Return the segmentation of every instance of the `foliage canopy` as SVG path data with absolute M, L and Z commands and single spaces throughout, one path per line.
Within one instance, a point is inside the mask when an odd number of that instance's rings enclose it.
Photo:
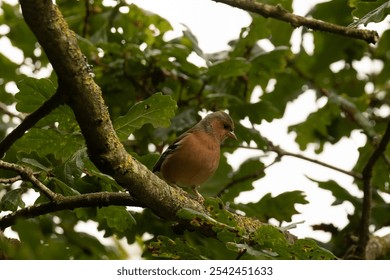
M 0 234 L 0 257 L 14 259 L 119 259 L 131 257 L 117 240 L 124 237 L 129 244 L 138 243 L 142 249 L 144 258 L 197 259 L 320 259 L 368 257 L 365 247 L 370 240 L 369 228 L 377 230 L 389 226 L 390 210 L 385 198 L 389 191 L 390 152 L 386 149 L 389 136 L 389 88 L 390 30 L 385 30 L 376 45 L 348 37 L 301 28 L 297 29 L 286 23 L 250 12 L 252 22 L 231 42 L 228 50 L 210 54 L 203 53 L 194 34 L 187 27 L 179 37 L 168 40 L 166 35 L 172 30 L 172 25 L 160 16 L 123 1 L 114 1 L 115 5 L 106 7 L 101 1 L 75 1 L 57 0 L 57 4 L 70 29 L 74 31 L 86 61 L 74 61 L 75 66 L 88 63 L 90 74 L 101 89 L 116 133 L 128 153 L 151 170 L 164 146 L 199 120 L 199 111 L 227 110 L 236 122 L 238 142 L 224 144 L 220 166 L 216 175 L 200 190 L 207 199 L 204 207 L 208 214 L 189 208 L 178 210 L 177 221 L 169 221 L 155 214 L 141 202 L 119 196 L 108 206 L 103 194 L 124 194 L 131 187 L 122 185 L 95 165 L 90 156 L 83 132 L 69 102 L 61 100 L 54 104 L 47 101 L 54 99 L 60 83 L 49 59 L 21 15 L 20 6 L 0 2 L 0 26 L 8 27 L 0 36 L 7 39 L 24 54 L 22 62 L 16 62 L 4 54 L 0 54 L 0 139 L 4 139 L 0 146 L 3 157 L 0 165 L 1 229 L 10 226 L 19 235 L 20 243 Z M 366 135 L 368 143 L 359 149 L 359 157 L 353 170 L 337 170 L 353 177 L 365 198 L 356 197 L 334 181 L 318 182 L 318 187 L 331 192 L 337 205 L 348 200 L 355 208 L 345 228 L 336 228 L 330 224 L 315 225 L 316 229 L 330 232 L 332 236 L 329 242 L 320 246 L 313 240 L 306 239 L 290 240 L 285 230 L 264 223 L 249 233 L 241 228 L 235 213 L 241 213 L 266 223 L 271 219 L 290 222 L 293 215 L 297 213 L 296 205 L 310 203 L 299 189 L 274 196 L 267 194 L 255 203 L 234 203 L 241 192 L 253 190 L 253 183 L 264 178 L 267 167 L 262 157 L 249 158 L 235 170 L 229 165 L 226 156 L 239 148 L 259 150 L 266 156 L 276 154 L 274 165 L 284 156 L 300 156 L 284 150 L 262 136 L 254 127 L 259 124 L 283 118 L 287 105 L 310 89 L 314 90 L 318 99 L 326 100 L 325 105 L 309 115 L 305 121 L 289 127 L 289 133 L 295 133 L 297 143 L 302 151 L 313 145 L 320 154 L 326 144 L 335 144 L 355 131 L 360 131 Z M 307 16 L 342 26 L 357 26 L 384 21 L 389 11 L 389 1 L 336 0 L 315 5 Z M 95 221 L 98 229 L 114 242 L 106 246 L 94 236 L 74 229 L 80 221 Z M 84 197 L 97 193 L 103 195 L 94 203 L 82 205 L 57 203 L 49 200 L 57 195 L 67 198 Z M 28 115 L 38 111 L 38 120 L 7 147 L 5 140 L 19 123 L 29 123 Z M 298 31 L 303 38 L 312 38 L 314 49 L 309 52 L 302 41 L 297 51 L 292 51 L 291 38 Z M 379 64 L 379 70 L 360 72 L 355 63 L 363 60 Z M 268 0 L 267 4 L 292 12 L 292 0 Z M 22 213 L 10 224 L 5 225 L 5 218 L 16 213 Z M 258 41 L 266 41 L 273 46 L 271 50 L 264 50 Z M 389 258 L 388 250 L 384 250 L 374 258 Z M 189 57 L 197 56 L 202 62 L 201 66 L 192 62 Z M 25 210 L 31 205 L 38 208 L 36 215 Z M 30 197 L 37 197 L 32 203 L 27 202 Z

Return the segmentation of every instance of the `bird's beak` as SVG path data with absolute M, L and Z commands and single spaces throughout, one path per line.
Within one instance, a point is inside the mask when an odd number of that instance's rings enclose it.
M 237 140 L 237 138 L 233 131 L 229 132 L 226 134 L 227 137 Z

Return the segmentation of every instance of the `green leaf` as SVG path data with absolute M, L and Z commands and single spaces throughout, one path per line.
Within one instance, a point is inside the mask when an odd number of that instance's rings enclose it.
M 3 18 L 4 21 L 0 23 L 8 26 L 10 31 L 6 35 L 10 40 L 13 46 L 23 51 L 24 58 L 32 58 L 34 62 L 36 58 L 34 54 L 34 50 L 36 49 L 36 39 L 34 35 L 24 20 L 20 13 L 20 5 L 6 4 L 5 1 L 1 1 L 1 5 L 2 13 L 0 20 Z M 40 57 L 40 61 L 44 66 L 47 61 L 44 57 Z M 9 50 L 6 51 L 9 52 Z
M 265 92 L 270 80 L 274 78 L 280 73 L 285 73 L 288 61 L 294 58 L 290 49 L 284 46 L 274 48 L 272 51 L 264 52 L 266 51 L 259 51 L 256 55 L 251 58 L 251 68 L 249 74 L 248 73 L 249 79 L 248 88 L 252 91 L 256 86 L 260 86 Z M 288 86 L 285 90 L 289 90 Z
M 388 47 L 390 43 L 390 29 L 389 29 L 385 31 L 384 32 L 380 38 L 380 39 L 375 50 L 375 54 L 378 56 L 386 57 L 388 51 Z
M 259 202 L 254 203 L 240 204 L 236 205 L 237 208 L 245 212 L 249 216 L 256 217 L 263 221 L 267 221 L 271 218 L 275 218 L 277 220 L 281 222 L 283 221 L 290 222 L 293 215 L 300 213 L 295 209 L 295 204 L 307 204 L 308 202 L 305 198 L 303 192 L 299 191 L 292 191 L 283 193 L 273 198 L 270 193 L 267 194 L 258 201 Z
M 268 146 L 268 144 L 266 140 L 262 137 L 259 131 L 253 128 L 249 128 L 244 126 L 240 123 L 236 123 L 235 126 L 235 133 L 238 139 L 248 145 L 253 144 L 252 142 L 254 142 L 260 150 L 267 150 Z
M 247 116 L 252 123 L 256 124 L 260 124 L 264 120 L 271 122 L 273 119 L 281 117 L 279 111 L 270 102 L 261 100 L 261 101 L 254 103 L 243 103 L 230 106 L 231 114 L 232 118 L 237 119 L 243 119 Z
M 304 82 L 293 72 L 289 69 L 285 69 L 287 70 L 283 73 L 278 74 L 277 82 L 274 89 L 270 92 L 265 93 L 261 96 L 261 100 L 269 104 L 271 104 L 275 111 L 278 113 L 276 117 L 279 118 L 283 117 L 286 107 L 288 103 L 293 101 L 300 96 L 303 91 L 302 89 Z
M 121 206 L 110 206 L 106 207 L 102 207 L 97 210 L 97 217 L 100 223 L 106 224 L 108 228 L 109 228 L 115 232 L 121 233 L 125 233 L 131 227 L 135 226 L 136 222 L 133 216 L 127 211 L 125 207 Z
M 189 260 L 204 259 L 198 248 L 189 244 L 184 240 L 180 238 L 172 239 L 168 237 L 164 236 L 158 236 L 157 241 L 149 243 L 148 248 L 151 252 L 153 256 L 161 258 L 173 259 L 177 260 L 180 259 Z
M 241 193 L 247 191 L 253 190 L 253 182 L 261 178 L 265 175 L 264 170 L 264 164 L 257 158 L 250 158 L 240 165 L 239 169 L 236 171 L 234 173 L 228 188 L 226 188 L 221 197 L 223 201 L 229 201 L 233 202 L 236 197 Z
M 117 133 L 118 137 L 122 140 L 126 140 L 129 136 L 135 130 L 141 128 L 145 124 L 151 124 L 155 127 L 166 127 L 170 125 L 170 120 L 174 115 L 174 113 L 177 108 L 176 102 L 170 97 L 157 93 L 152 96 L 146 100 L 139 102 L 130 108 L 126 115 L 117 118 L 114 122 L 114 127 Z
M 355 28 L 362 24 L 366 26 L 369 22 L 380 22 L 384 20 L 386 16 L 390 13 L 390 1 L 386 0 L 368 1 L 363 1 L 355 0 L 351 1 L 353 6 L 356 7 L 352 14 L 360 19 L 350 24 L 349 28 L 350 26 Z
M 318 152 L 322 151 L 323 146 L 325 142 L 330 141 L 333 143 L 332 139 L 329 134 L 329 128 L 334 120 L 338 120 L 340 117 L 340 111 L 338 107 L 334 104 L 328 102 L 327 105 L 315 112 L 310 114 L 307 119 L 303 122 L 299 124 L 295 125 L 289 127 L 289 132 L 294 131 L 296 134 L 296 141 L 299 145 L 302 150 L 306 149 L 309 143 L 316 144 L 316 151 Z
M 301 239 L 296 240 L 293 244 L 288 243 L 285 238 L 282 232 L 281 232 L 276 228 L 272 226 L 268 225 L 263 225 L 257 230 L 255 235 L 260 248 L 266 252 L 272 252 L 271 256 L 275 259 L 301 259 L 324 260 L 337 259 L 332 253 L 325 249 L 318 246 L 313 240 Z
M 73 178 L 77 178 L 81 176 L 83 171 L 84 171 L 85 163 L 89 158 L 88 159 L 87 148 L 83 147 L 71 156 L 64 164 L 64 174 L 69 178 L 67 178 L 69 182 L 73 182 Z
M 230 44 L 234 46 L 230 56 L 235 57 L 242 57 L 246 56 L 249 50 L 253 50 L 255 47 L 257 42 L 262 39 L 267 37 L 270 35 L 270 31 L 266 28 L 265 29 L 266 23 L 266 18 L 259 16 L 253 17 L 251 24 L 247 27 L 243 27 L 241 30 L 240 37 L 237 41 L 234 41 Z
M 257 259 L 272 259 L 277 256 L 278 256 L 278 254 L 271 251 L 261 250 L 257 250 L 253 248 L 253 247 L 246 244 L 230 242 L 226 242 L 226 247 L 230 250 L 234 251 L 238 253 L 242 253 L 242 251 L 245 251 L 245 255 L 246 254 L 253 256 Z
M 9 191 L 7 192 L 6 192 L 2 198 L 0 204 L 0 210 L 5 211 L 15 211 L 19 208 L 23 208 L 25 207 L 25 203 L 22 199 L 22 195 L 27 190 L 20 188 Z
M 390 192 L 390 179 L 388 175 L 389 173 L 389 167 L 382 157 L 377 161 L 372 170 L 372 174 L 371 183 L 374 188 L 382 191 L 388 193 Z M 357 172 L 361 172 L 365 167 L 375 148 L 370 145 L 364 145 L 358 149 L 359 153 L 359 158 L 354 168 Z M 390 152 L 387 152 L 386 154 L 387 158 L 390 154 Z M 358 185 L 362 188 L 361 184 Z
M 186 46 L 191 47 L 192 50 L 201 57 L 205 57 L 204 56 L 202 49 L 199 47 L 199 43 L 196 37 L 193 33 L 189 28 L 186 28 L 183 32 L 182 43 L 188 45 Z M 189 41 L 190 42 L 186 44 L 187 41 Z
M 344 201 L 348 201 L 352 203 L 355 207 L 359 207 L 361 203 L 360 199 L 350 194 L 346 189 L 342 188 L 339 184 L 332 180 L 326 181 L 327 182 L 322 181 L 318 181 L 314 179 L 307 177 L 309 179 L 314 182 L 318 183 L 318 186 L 323 189 L 330 191 L 335 198 L 335 201 L 331 204 L 334 205 L 338 205 L 344 202 Z
M 56 178 L 52 178 L 48 186 L 56 193 L 60 193 L 65 196 L 76 196 L 81 194 L 76 190 L 68 185 L 62 181 Z
M 191 220 L 191 223 L 195 226 L 199 226 L 205 223 L 210 223 L 215 224 L 219 223 L 211 217 L 205 214 L 190 208 L 183 208 L 179 210 L 178 210 L 176 214 L 178 218 L 187 220 Z
M 46 172 L 48 172 L 52 169 L 48 167 L 47 167 L 42 164 L 37 160 L 32 158 L 22 158 L 21 161 L 22 162 L 27 164 L 35 168 L 35 169 L 42 170 Z
M 237 223 L 233 216 L 230 212 L 225 209 L 225 205 L 223 203 L 219 198 L 214 198 L 210 197 L 206 199 L 204 203 L 205 207 L 210 215 L 219 222 L 229 226 L 232 227 L 236 227 Z
M 18 66 L 18 65 L 10 60 L 9 58 L 0 53 L 0 65 L 3 67 L 0 67 L 0 76 L 5 80 L 10 80 L 14 79 L 15 75 L 16 70 L 17 72 Z M 3 83 L 2 81 L 1 85 Z
M 84 147 L 84 140 L 81 134 L 64 134 L 57 130 L 53 129 L 44 129 L 32 128 L 20 139 L 14 144 L 14 148 L 16 148 L 18 152 L 30 153 L 35 151 L 39 156 L 43 157 L 52 154 L 58 159 L 67 159 L 71 156 L 77 151 Z
M 89 173 L 95 177 L 98 181 L 98 182 L 101 187 L 101 191 L 122 191 L 124 190 L 122 186 L 121 186 L 110 176 L 100 172 L 101 171 L 95 170 L 93 170 L 89 169 Z
M 16 109 L 21 112 L 27 113 L 31 113 L 37 109 L 48 99 L 55 93 L 56 89 L 54 85 L 51 80 L 47 79 L 26 78 L 18 83 L 19 92 L 15 96 L 18 101 L 16 105 Z
M 221 157 L 219 165 L 217 170 L 213 176 L 206 182 L 201 186 L 200 191 L 204 197 L 212 197 L 217 196 L 222 189 L 230 182 L 232 173 L 232 167 L 227 163 L 227 159 L 225 155 L 221 155 Z
M 251 65 L 246 59 L 242 58 L 235 58 L 229 60 L 218 62 L 209 67 L 208 70 L 207 74 L 211 77 L 216 76 L 220 78 L 228 78 L 246 75 L 249 70 L 251 66 Z

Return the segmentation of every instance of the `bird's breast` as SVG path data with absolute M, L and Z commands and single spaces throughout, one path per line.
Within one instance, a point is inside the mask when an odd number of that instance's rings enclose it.
M 162 174 L 167 181 L 180 185 L 187 186 L 197 186 L 202 184 L 212 176 L 218 167 L 220 156 L 220 147 L 219 143 L 207 135 L 202 135 L 198 137 L 187 137 L 182 139 L 179 144 L 176 151 L 168 156 L 168 158 L 162 163 L 161 170 Z

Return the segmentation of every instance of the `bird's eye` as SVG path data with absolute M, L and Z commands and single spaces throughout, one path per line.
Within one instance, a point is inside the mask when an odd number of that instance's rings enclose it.
M 231 126 L 228 124 L 224 124 L 223 126 L 225 130 L 231 130 Z

